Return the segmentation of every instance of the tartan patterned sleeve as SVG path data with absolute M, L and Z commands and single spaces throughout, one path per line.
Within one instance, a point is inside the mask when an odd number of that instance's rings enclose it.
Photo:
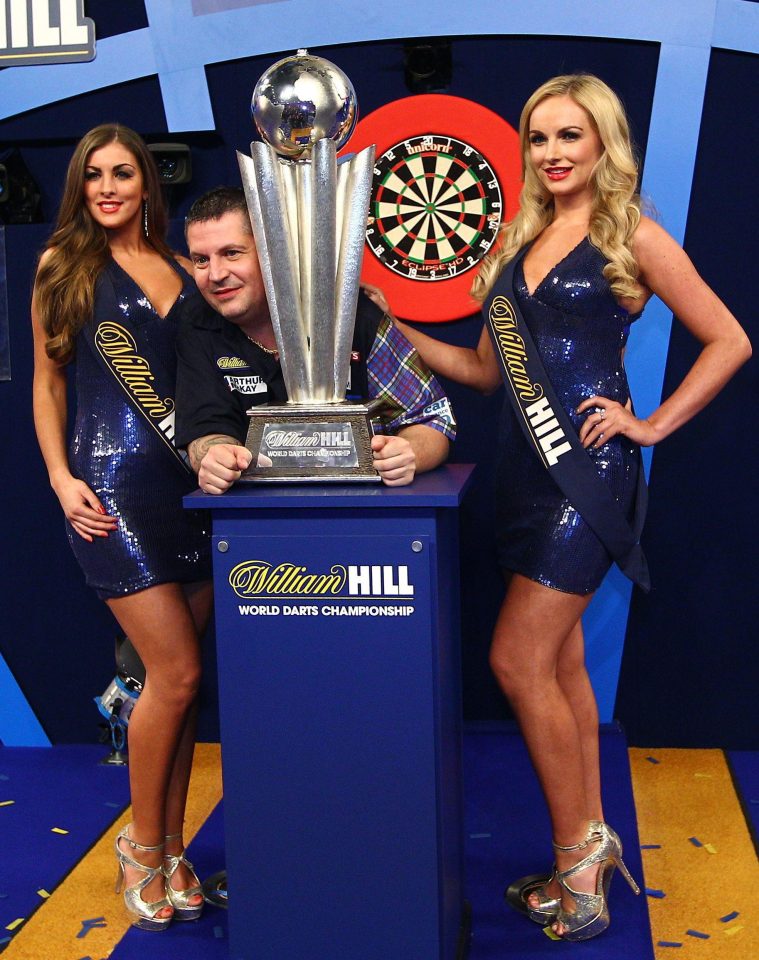
M 383 399 L 384 403 L 377 418 L 373 420 L 375 432 L 385 434 L 394 434 L 404 427 L 417 424 L 424 424 L 443 433 L 450 441 L 456 437 L 456 423 L 450 402 L 432 373 L 424 363 L 416 350 L 407 339 L 385 316 L 380 323 L 367 363 L 367 367 L 370 397 Z

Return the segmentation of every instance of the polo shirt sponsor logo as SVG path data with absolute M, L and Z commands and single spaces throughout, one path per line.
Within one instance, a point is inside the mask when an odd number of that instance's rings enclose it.
M 447 397 L 444 397 L 426 406 L 423 411 L 423 415 L 427 417 L 435 417 L 446 423 L 451 424 L 455 422 L 451 406 Z
M 235 369 L 246 368 L 250 365 L 240 358 L 232 356 L 233 357 L 224 356 L 218 358 L 216 362 L 219 369 Z
M 231 392 L 238 392 L 245 395 L 252 395 L 267 392 L 267 386 L 263 379 L 257 375 L 241 376 L 234 376 L 228 375 L 224 377 Z

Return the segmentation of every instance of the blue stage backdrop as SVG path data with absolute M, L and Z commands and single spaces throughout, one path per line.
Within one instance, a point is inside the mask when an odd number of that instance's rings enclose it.
M 597 73 L 618 90 L 627 106 L 644 165 L 643 189 L 657 207 L 662 222 L 686 247 L 710 282 L 752 332 L 749 259 L 754 248 L 755 217 L 739 166 L 751 153 L 731 147 L 738 129 L 742 144 L 756 145 L 759 134 L 747 119 L 755 115 L 759 73 L 759 5 L 741 0 L 643 0 L 635 5 L 589 0 L 584 4 L 484 0 L 471 6 L 448 0 L 324 5 L 313 0 L 152 0 L 127 5 L 88 0 L 84 11 L 96 24 L 97 55 L 91 63 L 9 68 L 0 72 L 0 140 L 18 147 L 41 189 L 45 219 L 53 220 L 67 161 L 76 140 L 88 128 L 111 118 L 130 125 L 152 140 L 185 142 L 192 148 L 194 180 L 169 194 L 173 218 L 181 218 L 194 196 L 217 183 L 239 183 L 234 150 L 246 150 L 253 133 L 248 113 L 252 85 L 272 60 L 302 45 L 337 62 L 355 82 L 363 115 L 405 95 L 402 39 L 438 34 L 451 38 L 453 70 L 447 93 L 477 101 L 516 126 L 522 102 L 537 85 L 555 73 L 583 70 Z M 650 597 L 634 596 L 629 626 L 630 587 L 613 573 L 591 606 L 586 629 L 592 673 L 604 721 L 620 716 L 633 742 L 756 746 L 755 674 L 748 635 L 756 560 L 748 532 L 756 527 L 756 446 L 743 439 L 743 410 L 754 408 L 756 393 L 752 367 L 742 373 L 709 412 L 662 445 L 653 459 L 650 521 L 645 535 L 655 587 Z M 0 633 L 0 700 L 11 694 L 42 722 L 35 737 L 0 711 L 0 742 L 91 740 L 97 722 L 91 700 L 111 678 L 113 625 L 105 609 L 87 592 L 64 539 L 60 509 L 51 495 L 33 437 L 30 406 L 31 356 L 27 301 L 36 258 L 50 226 L 9 226 L 6 231 L 13 381 L 0 384 L 4 475 L 9 478 L 2 507 L 3 530 L 14 560 L 0 587 L 4 621 Z M 461 428 L 454 459 L 480 463 L 476 487 L 462 510 L 462 588 L 465 713 L 475 720 L 509 716 L 487 668 L 487 645 L 502 591 L 494 560 L 490 479 L 499 395 L 484 400 L 450 385 Z M 667 363 L 665 390 L 671 390 L 694 355 L 694 346 L 678 327 L 670 342 L 670 313 L 653 303 L 633 335 L 627 357 L 637 408 L 644 413 L 658 404 Z M 453 343 L 474 343 L 479 333 L 477 317 L 436 326 L 436 333 Z M 209 682 L 203 732 L 215 735 L 214 683 Z M 625 658 L 618 697 L 617 686 L 625 636 Z M 181 244 L 181 224 L 174 223 L 174 237 Z

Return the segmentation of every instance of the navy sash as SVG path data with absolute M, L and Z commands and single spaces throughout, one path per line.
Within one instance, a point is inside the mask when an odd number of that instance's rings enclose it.
M 81 331 L 83 338 L 102 367 L 113 378 L 125 395 L 130 405 L 145 421 L 160 440 L 162 446 L 185 478 L 194 475 L 183 452 L 174 445 L 175 421 L 175 381 L 144 342 L 138 344 L 134 329 L 126 325 L 126 320 L 118 309 L 115 294 L 111 297 L 105 296 L 101 284 L 95 316 L 119 316 L 120 320 L 90 320 Z
M 485 303 L 486 322 L 513 410 L 528 442 L 562 492 L 601 541 L 623 573 L 646 592 L 651 588 L 647 563 L 639 542 L 647 505 L 647 491 L 642 463 L 639 470 L 633 524 L 629 523 L 611 492 L 597 472 L 572 423 L 556 396 L 520 311 L 513 289 L 514 268 L 527 251 L 525 247 L 506 265 Z

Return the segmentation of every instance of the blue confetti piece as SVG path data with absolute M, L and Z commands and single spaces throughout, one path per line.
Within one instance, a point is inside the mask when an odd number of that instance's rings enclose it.
M 759 798 L 755 798 L 757 799 L 751 799 L 750 798 L 749 803 L 754 804 L 759 804 Z
M 0 899 L 4 899 L 8 897 L 8 894 L 6 893 L 0 893 Z
M 680 948 L 684 945 L 680 942 L 670 941 L 665 941 L 659 940 L 657 946 L 663 947 Z
M 10 777 L 4 774 L 0 774 L 0 781 L 9 781 Z M 0 941 L 1 942 L 8 942 L 6 941 Z
M 645 892 L 647 896 L 656 898 L 661 899 L 665 898 L 666 895 L 664 891 L 656 889 L 646 887 Z
M 726 923 L 738 917 L 740 912 L 734 910 L 733 912 L 724 916 L 720 918 L 721 922 Z
M 647 849 L 661 849 L 661 845 L 657 844 L 641 844 L 640 849 L 644 850 Z
M 225 935 L 224 934 L 224 929 L 220 926 L 215 926 L 213 929 L 215 939 L 223 939 Z
M 698 848 L 703 847 L 703 845 L 699 839 L 695 837 L 690 837 L 689 842 Z
M 659 760 L 652 756 L 647 756 L 646 759 L 649 762 L 653 764 L 657 765 L 661 762 Z
M 0 940 L 0 945 L 6 944 L 11 941 L 11 937 L 5 937 L 1 939 Z
M 76 934 L 76 938 L 83 939 L 92 929 L 99 928 L 103 928 L 107 926 L 107 924 L 104 917 L 95 918 L 81 921 L 82 925 L 82 929 Z
M 710 935 L 709 934 L 690 929 L 685 932 L 689 936 L 701 939 L 709 939 Z
M 103 805 L 116 809 L 120 809 L 122 805 L 122 804 L 116 802 L 112 802 L 108 801 Z
M 476 839 L 491 838 L 493 834 L 489 833 L 476 833 L 474 834 L 470 834 L 470 839 Z

